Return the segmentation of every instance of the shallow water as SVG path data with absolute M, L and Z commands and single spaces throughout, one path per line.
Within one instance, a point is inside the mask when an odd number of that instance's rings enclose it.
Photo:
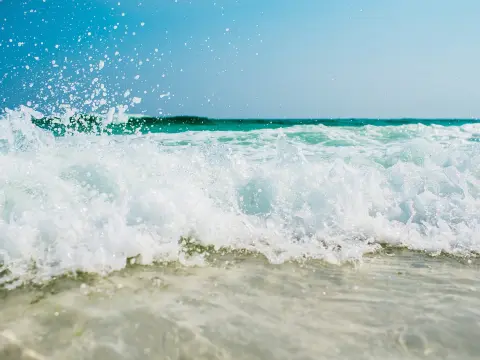
M 338 266 L 318 261 L 272 265 L 261 256 L 223 257 L 211 266 L 187 267 L 176 264 L 129 268 L 105 278 L 72 281 L 65 279 L 51 283 L 42 290 L 29 288 L 6 292 L 0 302 L 0 325 L 3 335 L 2 359 L 17 359 L 12 352 L 28 349 L 31 354 L 24 359 L 243 359 L 475 359 L 480 355 L 478 339 L 480 335 L 480 270 L 478 260 L 453 259 L 443 256 L 438 257 L 398 250 L 390 254 L 383 253 L 365 257 L 361 263 Z

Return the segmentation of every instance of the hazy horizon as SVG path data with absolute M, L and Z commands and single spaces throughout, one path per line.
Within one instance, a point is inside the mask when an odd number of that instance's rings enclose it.
M 253 117 L 220 117 L 208 116 L 200 114 L 191 114 L 161 115 L 151 115 L 147 113 L 129 113 L 125 113 L 130 116 L 157 117 L 181 117 L 204 118 L 223 120 L 384 120 L 382 121 L 391 120 L 443 120 L 447 121 L 456 120 L 474 120 L 472 121 L 480 120 L 480 117 L 409 117 L 357 117 L 353 116 L 335 117 L 271 117 L 267 116 Z
M 263 120 L 267 121 L 282 120 L 333 120 L 331 121 L 338 120 L 345 121 L 349 120 L 388 121 L 416 120 L 423 121 L 480 121 L 479 117 L 462 118 L 460 117 L 356 117 L 352 116 L 338 117 L 270 117 L 266 116 L 256 117 L 220 117 L 208 116 L 200 114 L 191 114 L 187 113 L 183 114 L 174 114 L 153 115 L 146 113 L 125 112 L 125 115 L 132 117 L 163 118 L 193 118 L 219 120 Z M 82 113 L 86 116 L 95 115 L 107 115 L 101 113 L 97 114 L 91 113 Z M 78 116 L 78 113 L 74 114 Z

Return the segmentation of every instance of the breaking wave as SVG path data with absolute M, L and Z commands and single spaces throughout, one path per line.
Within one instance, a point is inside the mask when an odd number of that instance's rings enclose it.
M 338 263 L 357 259 L 385 244 L 430 252 L 469 255 L 480 251 L 480 124 L 448 126 L 415 124 L 392 126 L 333 127 L 320 124 L 308 124 L 252 130 L 246 125 L 238 131 L 194 131 L 195 127 L 183 132 L 134 132 L 112 136 L 106 133 L 72 132 L 62 138 L 34 123 L 43 116 L 26 107 L 18 111 L 9 111 L 0 118 L 0 262 L 4 276 L 0 283 L 32 276 L 32 263 L 35 263 L 35 277 L 42 279 L 70 271 L 107 272 L 125 267 L 126 258 L 138 255 L 142 262 L 185 260 L 187 256 L 178 240 L 187 237 L 216 248 L 242 249 L 263 254 L 273 263 L 306 257 Z

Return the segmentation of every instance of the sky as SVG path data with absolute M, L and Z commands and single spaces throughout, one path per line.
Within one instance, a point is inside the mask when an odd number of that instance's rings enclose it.
M 111 107 L 126 105 L 129 113 L 156 115 L 194 115 L 225 118 L 336 118 L 354 117 L 375 118 L 480 118 L 479 20 L 480 0 L 470 0 L 219 0 L 0 0 L 0 109 L 13 109 L 25 104 L 47 113 L 59 112 L 66 105 L 83 112 L 105 112 Z

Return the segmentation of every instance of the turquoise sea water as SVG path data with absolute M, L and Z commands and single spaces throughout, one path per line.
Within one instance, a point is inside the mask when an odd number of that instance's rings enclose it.
M 295 126 L 318 125 L 334 127 L 394 126 L 400 126 L 421 124 L 427 126 L 433 125 L 448 126 L 460 126 L 468 124 L 479 124 L 480 120 L 474 119 L 354 119 L 232 119 L 218 119 L 202 117 L 188 116 L 164 117 L 130 116 L 126 115 L 124 120 L 119 123 L 114 121 L 105 125 L 105 119 L 99 116 L 83 116 L 67 118 L 61 118 L 47 117 L 33 120 L 35 124 L 40 127 L 49 130 L 58 135 L 62 135 L 70 131 L 95 132 L 99 133 L 104 132 L 112 134 L 121 134 L 137 132 L 146 133 L 154 133 L 161 132 L 172 133 L 188 131 L 247 131 L 269 129 L 285 128 Z

